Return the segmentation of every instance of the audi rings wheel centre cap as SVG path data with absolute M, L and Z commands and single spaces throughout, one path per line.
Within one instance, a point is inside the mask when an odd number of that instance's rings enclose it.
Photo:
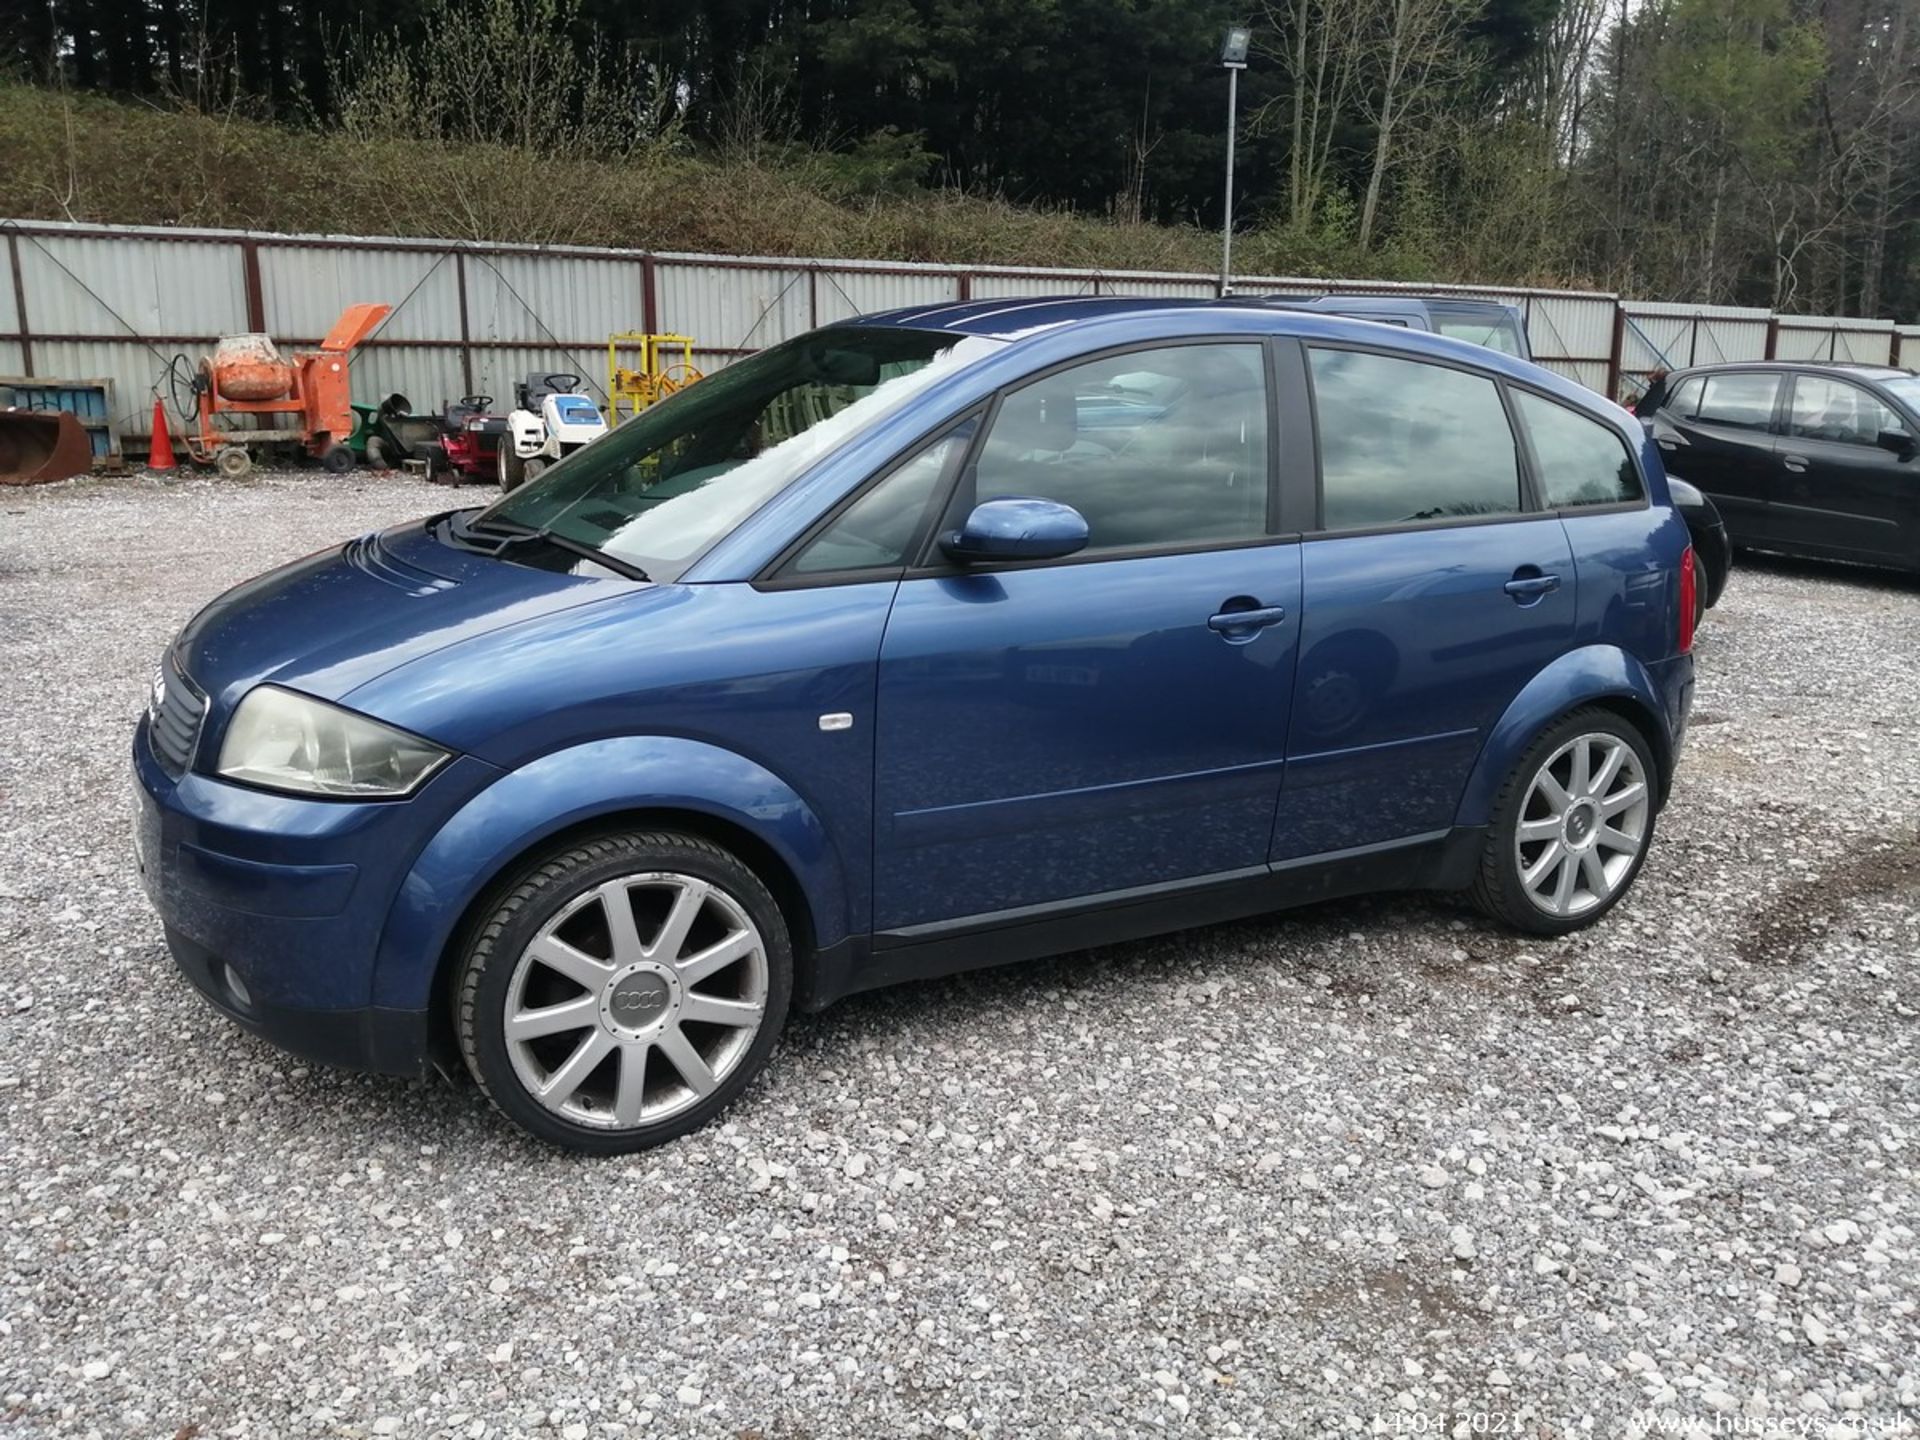
M 602 1022 L 615 1036 L 630 1037 L 651 1033 L 676 1012 L 679 1006 L 678 986 L 666 967 L 647 961 L 618 972 L 603 990 L 600 1005 Z
M 1581 803 L 1570 807 L 1565 822 L 1565 843 L 1572 848 L 1583 848 L 1593 840 L 1596 827 L 1597 813 L 1591 804 Z

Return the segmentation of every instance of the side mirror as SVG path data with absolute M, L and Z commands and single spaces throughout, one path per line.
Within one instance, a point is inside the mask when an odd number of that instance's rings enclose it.
M 940 549 L 950 558 L 961 563 L 1059 559 L 1083 549 L 1090 539 L 1087 521 L 1074 508 L 1042 498 L 1010 497 L 986 501 L 976 506 L 961 528 L 941 536 Z
M 1894 454 L 1902 460 L 1910 458 L 1916 452 L 1916 440 L 1908 431 L 1895 429 L 1886 429 L 1878 432 L 1876 439 L 1878 446 Z

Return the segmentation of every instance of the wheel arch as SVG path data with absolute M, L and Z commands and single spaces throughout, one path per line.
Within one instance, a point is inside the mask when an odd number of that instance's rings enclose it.
M 1615 646 L 1594 645 L 1566 653 L 1540 672 L 1519 694 L 1492 728 L 1470 775 L 1456 818 L 1456 825 L 1473 826 L 1489 824 L 1495 798 L 1508 772 L 1537 736 L 1564 715 L 1582 707 L 1604 708 L 1632 724 L 1645 738 L 1653 753 L 1658 802 L 1664 804 L 1674 769 L 1674 740 L 1653 678 L 1639 660 Z
M 696 741 L 667 737 L 636 737 L 590 743 L 541 758 L 504 776 L 463 806 L 426 845 L 401 883 L 383 928 L 374 971 L 374 1005 L 409 1010 L 439 1006 L 468 927 L 537 857 L 594 834 L 645 826 L 675 828 L 694 833 L 736 853 L 767 885 L 786 918 L 795 948 L 796 988 L 808 983 L 814 953 L 846 938 L 849 900 L 844 869 L 820 819 L 806 802 L 780 779 L 745 757 Z

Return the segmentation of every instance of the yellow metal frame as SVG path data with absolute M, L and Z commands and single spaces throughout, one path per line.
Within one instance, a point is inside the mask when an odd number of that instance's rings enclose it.
M 607 349 L 607 376 L 611 423 L 615 426 L 704 377 L 692 361 L 693 338 L 673 333 L 622 332 L 609 335 Z M 639 369 L 620 365 L 621 351 L 638 351 Z M 677 349 L 678 359 L 668 358 Z M 623 401 L 628 414 L 622 414 Z

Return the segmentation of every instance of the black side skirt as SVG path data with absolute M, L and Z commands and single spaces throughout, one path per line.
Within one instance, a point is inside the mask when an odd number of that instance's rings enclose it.
M 1052 955 L 1287 909 L 1324 900 L 1379 891 L 1464 889 L 1471 883 L 1485 840 L 1485 827 L 1457 827 L 1410 838 L 1230 872 L 921 925 L 854 938 L 819 952 L 799 1000 L 801 1008 L 816 1011 L 844 996 L 897 983 Z

